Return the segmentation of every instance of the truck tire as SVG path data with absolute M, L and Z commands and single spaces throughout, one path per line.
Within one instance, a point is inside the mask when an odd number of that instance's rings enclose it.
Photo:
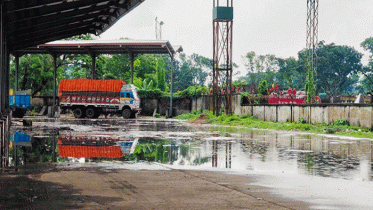
M 129 119 L 131 116 L 131 110 L 126 108 L 127 109 L 123 109 L 122 113 L 122 117 L 125 119 Z
M 23 118 L 24 116 L 24 110 L 20 108 L 15 108 L 13 112 L 12 111 L 12 116 L 16 118 Z
M 85 113 L 87 118 L 96 118 L 97 114 L 97 112 L 95 108 L 91 107 L 90 107 L 86 109 Z
M 79 108 L 75 108 L 73 114 L 74 112 L 74 117 L 77 118 L 84 118 L 85 117 L 85 113 L 83 109 L 84 108 L 77 107 Z

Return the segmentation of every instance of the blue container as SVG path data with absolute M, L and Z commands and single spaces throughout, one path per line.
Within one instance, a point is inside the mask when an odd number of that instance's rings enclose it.
M 26 134 L 22 133 L 16 131 L 14 134 L 14 141 L 16 144 L 30 142 L 30 136 Z
M 12 107 L 25 108 L 25 109 L 30 107 L 31 105 L 31 96 L 29 95 L 10 95 L 9 98 L 9 105 Z
M 216 20 L 216 19 L 221 20 L 233 20 L 233 7 L 214 7 L 213 10 L 213 19 Z

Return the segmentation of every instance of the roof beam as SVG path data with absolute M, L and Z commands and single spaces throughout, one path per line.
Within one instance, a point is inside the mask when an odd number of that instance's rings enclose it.
M 82 14 L 75 16 L 68 16 L 70 17 L 60 19 L 56 18 L 49 22 L 43 22 L 38 24 L 32 25 L 31 24 L 24 27 L 19 27 L 15 29 L 8 29 L 8 32 L 16 34 L 20 33 L 24 33 L 24 31 L 37 31 L 52 28 L 58 26 L 64 25 L 68 25 L 69 23 L 73 23 L 81 20 L 85 20 L 89 19 L 96 18 L 95 22 L 100 22 L 105 21 L 100 19 L 100 14 L 98 13 L 96 13 L 91 14 Z
M 94 31 L 92 30 L 90 31 L 89 27 L 85 27 L 87 28 L 74 29 L 54 34 L 54 36 L 52 37 L 50 36 L 42 37 L 38 40 L 37 41 L 33 40 L 25 40 L 19 41 L 12 45 L 10 50 L 11 52 L 14 51 L 24 49 L 28 47 L 36 46 L 36 45 L 45 43 L 56 40 L 67 38 L 78 35 L 86 33 L 94 33 Z
M 14 33 L 12 37 L 14 37 L 21 40 L 26 39 L 29 37 L 36 37 L 41 36 L 47 34 L 52 34 L 60 31 L 64 31 L 67 28 L 76 28 L 82 26 L 87 26 L 92 25 L 92 27 L 94 27 L 93 24 L 95 21 L 92 17 L 91 19 L 93 19 L 88 21 L 84 20 L 80 21 L 72 22 L 62 25 L 55 25 L 54 27 L 44 28 L 36 28 L 33 30 L 23 31 L 20 33 Z M 95 28 L 100 30 L 102 28 Z
M 12 12 L 29 8 L 38 7 L 42 6 L 40 5 L 52 4 L 65 1 L 66 0 L 18 0 L 18 3 L 16 4 L 7 4 L 6 6 L 6 10 Z
M 11 42 L 22 43 L 27 42 L 25 43 L 30 42 L 34 40 L 41 40 L 61 34 L 61 35 L 64 33 L 69 33 L 75 30 L 86 29 L 87 29 L 87 31 L 91 28 L 91 24 L 90 23 L 83 25 L 79 25 L 75 27 L 72 27 L 66 28 L 62 30 L 49 32 L 50 33 L 46 33 L 42 31 L 40 31 L 37 33 L 35 33 L 23 36 L 12 37 L 9 39 L 7 39 Z
M 41 16 L 59 12 L 63 13 L 63 11 L 69 11 L 73 9 L 75 9 L 79 10 L 79 8 L 86 7 L 91 7 L 97 4 L 105 2 L 109 2 L 108 4 L 110 4 L 110 0 L 91 0 L 87 1 L 85 0 L 81 0 L 79 1 L 75 1 L 69 2 L 63 1 L 62 3 L 50 5 L 46 5 L 42 7 L 38 7 L 29 9 L 28 8 L 21 10 L 17 10 L 13 12 L 11 11 L 6 14 L 7 17 L 9 21 L 13 20 L 22 19 L 20 18 L 26 19 L 34 16 L 37 15 Z
M 9 20 L 15 24 L 15 28 L 30 25 L 30 23 L 45 23 L 50 21 L 53 19 L 60 19 L 60 17 L 68 17 L 75 16 L 83 14 L 90 14 L 98 12 L 102 12 L 110 7 L 107 6 L 109 5 L 103 5 L 99 6 L 93 5 L 94 6 L 82 9 L 75 9 L 70 11 L 64 12 L 57 12 L 53 14 L 43 15 L 36 15 L 28 18 L 13 20 Z

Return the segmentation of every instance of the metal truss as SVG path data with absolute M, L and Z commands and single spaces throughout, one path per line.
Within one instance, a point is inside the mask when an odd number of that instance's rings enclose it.
M 318 42 L 318 16 L 319 0 L 307 0 L 307 46 L 308 52 L 307 61 L 308 69 L 310 69 L 313 71 L 315 80 L 317 77 L 316 67 L 316 63 L 317 53 L 316 53 Z
M 233 65 L 232 58 L 232 49 L 233 27 L 233 19 L 223 19 L 215 18 L 213 21 L 213 113 L 218 115 L 220 111 L 220 106 L 223 105 L 225 109 L 225 114 L 231 114 L 232 110 L 232 98 L 231 94 Z M 226 6 L 227 7 L 232 7 L 233 0 L 228 0 Z M 220 7 L 219 0 L 214 0 L 214 7 Z

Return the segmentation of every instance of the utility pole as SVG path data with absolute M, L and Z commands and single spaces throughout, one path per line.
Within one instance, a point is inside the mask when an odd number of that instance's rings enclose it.
M 162 40 L 162 25 L 165 23 L 162 21 L 158 22 L 157 16 L 155 19 L 155 26 L 156 40 Z
M 233 68 L 232 55 L 233 21 L 233 0 L 227 0 L 226 4 L 221 5 L 218 0 L 214 0 L 213 7 L 213 112 L 215 115 L 219 115 L 221 102 L 220 103 L 220 98 L 225 100 L 222 101 L 225 105 L 225 113 L 229 115 L 232 113 L 232 101 L 231 97 L 232 77 Z
M 306 46 L 308 51 L 307 60 L 307 77 L 306 81 L 308 85 L 312 85 L 314 87 L 308 87 L 306 91 L 307 91 L 308 102 L 312 102 L 313 100 L 314 95 L 312 94 L 316 93 L 317 70 L 316 62 L 317 56 L 316 49 L 317 51 L 318 41 L 318 16 L 319 0 L 307 0 L 307 46 Z M 313 93 L 309 93 L 310 88 L 314 90 Z M 308 98 L 311 97 L 313 98 Z

